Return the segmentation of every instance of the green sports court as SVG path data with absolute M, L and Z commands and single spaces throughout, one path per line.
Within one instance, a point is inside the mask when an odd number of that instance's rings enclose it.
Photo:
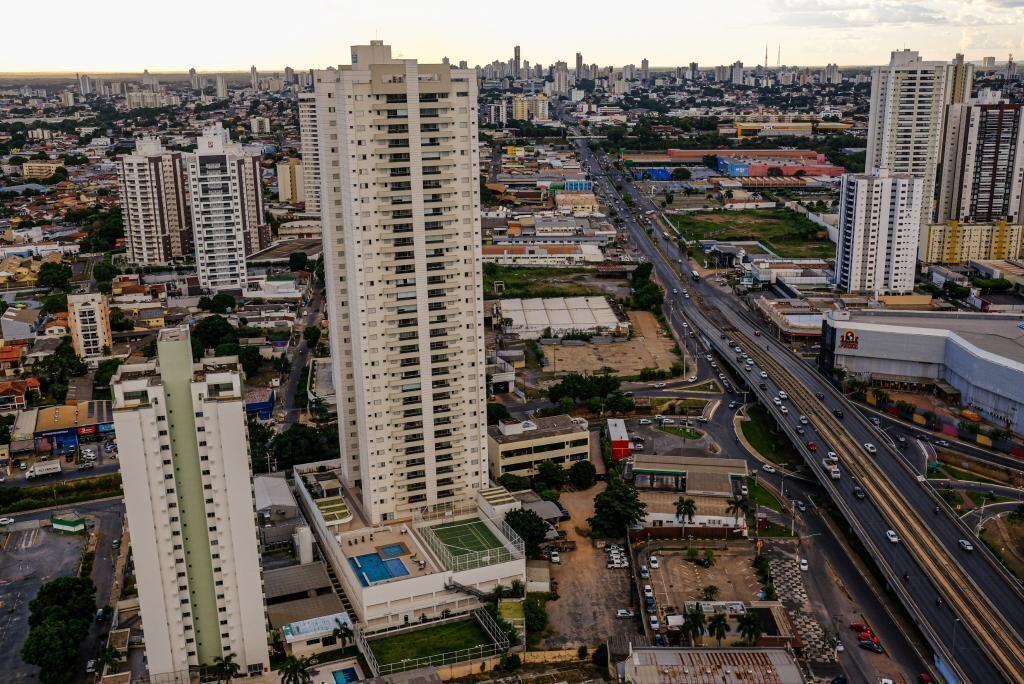
M 430 528 L 439 540 L 455 558 L 470 554 L 476 554 L 493 550 L 502 550 L 506 548 L 486 524 L 477 517 L 465 520 L 441 524 Z

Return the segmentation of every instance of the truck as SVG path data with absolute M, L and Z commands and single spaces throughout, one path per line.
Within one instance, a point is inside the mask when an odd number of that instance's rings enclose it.
M 29 467 L 25 474 L 26 479 L 32 479 L 38 477 L 60 473 L 61 471 L 61 461 L 52 461 L 36 463 Z

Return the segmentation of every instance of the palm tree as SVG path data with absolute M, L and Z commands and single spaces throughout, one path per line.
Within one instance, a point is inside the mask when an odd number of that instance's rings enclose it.
M 691 641 L 691 646 L 696 646 L 696 640 L 705 633 L 705 618 L 702 610 L 695 606 L 687 614 L 684 623 L 684 629 L 689 636 Z
M 103 673 L 108 670 L 112 672 L 116 671 L 123 658 L 120 652 L 113 648 L 107 647 L 100 655 L 97 659 L 96 667 L 98 672 Z
M 676 502 L 676 512 L 677 520 L 682 521 L 685 517 L 692 525 L 696 512 L 696 504 L 695 500 L 688 498 L 680 497 Z
M 234 662 L 235 655 L 231 653 L 224 656 L 218 656 L 214 658 L 214 670 L 217 678 L 217 682 L 229 682 L 234 678 L 238 677 L 241 669 L 238 663 Z
M 715 585 L 708 585 L 703 588 L 703 596 L 704 600 L 709 601 L 715 601 L 720 593 L 720 589 Z
M 739 522 L 738 520 L 741 513 L 745 513 L 746 505 L 746 501 L 740 497 L 735 495 L 727 501 L 727 513 L 734 515 L 734 527 L 739 527 Z
M 347 623 L 340 622 L 340 620 L 336 620 L 336 626 L 332 632 L 332 636 L 341 643 L 342 648 L 346 648 L 348 640 L 353 636 L 353 631 Z
M 729 627 L 726 615 L 725 613 L 715 613 L 708 622 L 707 628 L 709 636 L 715 638 L 720 649 L 722 641 L 729 632 Z
M 737 624 L 737 630 L 744 642 L 752 647 L 763 633 L 763 626 L 759 617 L 756 613 L 750 612 L 745 612 L 738 617 Z
M 306 657 L 298 658 L 293 655 L 289 655 L 283 662 L 280 671 L 281 684 L 309 684 L 312 678 L 307 671 L 314 663 L 312 657 Z

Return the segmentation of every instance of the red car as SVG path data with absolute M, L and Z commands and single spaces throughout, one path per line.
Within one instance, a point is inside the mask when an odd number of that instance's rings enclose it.
M 862 632 L 870 628 L 863 622 L 854 622 L 849 625 L 851 630 L 857 632 Z
M 808 441 L 807 443 L 807 447 L 812 453 L 816 452 L 817 446 L 816 448 L 816 443 L 813 441 Z
M 755 333 L 754 333 L 756 337 L 761 337 L 762 335 L 763 334 L 759 331 L 755 331 Z

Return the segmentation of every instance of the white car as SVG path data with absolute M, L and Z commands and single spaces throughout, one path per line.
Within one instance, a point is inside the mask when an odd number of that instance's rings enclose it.
M 666 383 L 663 382 L 653 383 L 653 387 L 657 389 L 664 388 L 666 387 Z
M 672 418 L 663 418 L 662 420 L 662 424 L 664 425 L 668 425 L 675 424 L 675 420 Z
M 725 374 L 724 373 L 720 373 L 719 372 L 718 377 L 721 380 L 725 380 L 726 378 Z
M 808 425 L 808 420 L 805 415 L 801 415 L 799 418 L 799 422 L 804 425 Z
M 963 539 L 959 539 L 958 543 L 963 550 L 970 552 L 974 550 L 973 544 L 969 540 Z M 0 519 L 0 524 L 2 524 L 4 520 Z
M 780 406 L 780 412 L 784 415 L 788 415 L 788 408 L 785 406 Z
M 550 555 L 550 562 L 554 564 L 560 564 L 560 554 L 556 551 L 552 551 Z
M 618 609 L 616 612 L 616 619 L 627 619 L 635 617 L 634 611 L 627 609 Z
M 0 526 L 6 526 L 14 523 L 16 521 L 12 518 L 8 517 L 4 517 L 0 518 Z
M 864 443 L 863 447 L 868 454 L 874 454 L 878 451 L 874 444 L 870 443 Z
M 654 556 L 653 555 L 649 557 L 650 568 L 654 569 L 658 569 L 660 567 L 659 564 L 658 559 Z
M 763 378 L 768 378 L 768 376 L 767 372 L 763 371 L 760 372 L 760 377 Z
M 894 531 L 890 529 L 891 530 L 887 530 L 885 534 L 888 540 L 892 543 L 898 543 L 900 540 L 898 536 Z
M 648 418 L 640 418 L 638 422 L 638 424 L 643 425 L 650 425 L 652 424 L 652 420 Z
M 764 465 L 761 470 L 767 473 L 773 474 L 777 472 L 775 468 L 773 466 L 769 465 Z
M 775 405 L 777 406 L 781 406 L 782 402 L 782 400 L 778 397 L 774 397 L 772 400 Z
M 660 624 L 658 618 L 654 615 L 650 615 L 650 626 L 652 630 L 657 631 L 660 629 Z
M 800 559 L 799 566 L 801 571 L 808 571 L 809 569 L 809 565 L 807 560 L 805 559 Z
M 713 358 L 711 354 L 706 354 L 705 357 L 706 360 L 710 362 L 711 360 L 712 362 Z
M 694 375 L 688 378 L 688 382 L 695 382 L 698 380 L 698 376 Z
M 778 395 L 781 399 L 785 400 L 788 399 L 788 394 L 784 391 L 780 390 Z
M 646 584 L 643 589 L 645 598 L 653 598 L 654 596 L 652 587 L 648 584 Z

